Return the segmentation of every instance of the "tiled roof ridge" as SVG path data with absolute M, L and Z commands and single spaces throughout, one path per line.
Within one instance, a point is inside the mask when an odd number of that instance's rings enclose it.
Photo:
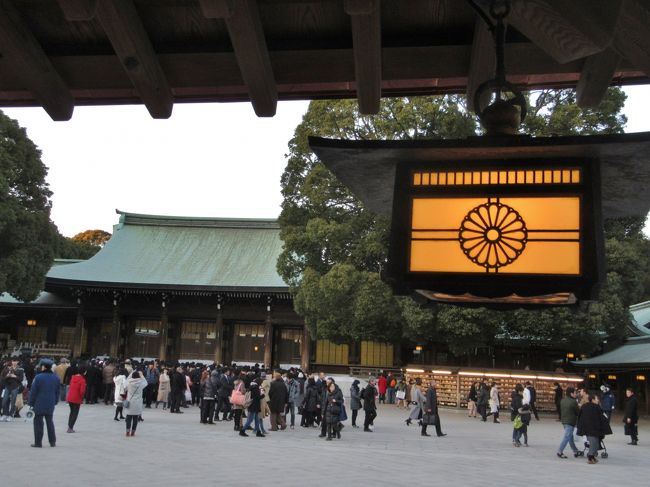
M 116 213 L 120 214 L 120 226 L 127 225 L 173 226 L 178 227 L 230 228 L 269 229 L 280 229 L 277 219 L 251 218 L 238 218 L 204 217 L 178 216 L 160 215 L 141 214 L 125 212 L 116 209 Z

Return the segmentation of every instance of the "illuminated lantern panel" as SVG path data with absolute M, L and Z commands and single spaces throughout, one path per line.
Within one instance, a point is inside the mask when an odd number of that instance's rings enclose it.
M 484 198 L 413 198 L 412 206 L 410 254 L 409 271 L 414 272 L 452 272 L 477 273 L 542 274 L 580 275 L 580 197 L 488 197 Z
M 577 297 L 590 299 L 600 274 L 599 250 L 602 246 L 596 177 L 597 169 L 587 161 L 523 161 L 434 162 L 429 165 L 404 163 L 398 166 L 394 204 L 389 273 L 397 288 L 415 289 L 430 299 L 460 303 L 467 302 L 502 304 L 567 304 L 575 302 Z

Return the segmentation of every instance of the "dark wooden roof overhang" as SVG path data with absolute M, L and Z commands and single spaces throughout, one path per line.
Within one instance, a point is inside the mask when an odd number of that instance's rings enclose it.
M 69 120 L 75 106 L 143 103 L 154 118 L 169 118 L 174 102 L 251 101 L 258 116 L 273 116 L 278 100 L 357 97 L 362 113 L 375 113 L 381 97 L 467 91 L 471 95 L 479 84 L 494 75 L 492 38 L 468 0 L 411 0 L 404 2 L 373 0 L 168 0 L 157 2 L 135 0 L 0 0 L 0 106 L 42 106 L 54 120 Z M 597 104 L 610 84 L 650 83 L 650 5 L 644 0 L 518 0 L 512 3 L 505 53 L 509 80 L 523 88 L 578 86 L 578 103 L 585 107 Z M 474 0 L 485 11 L 488 1 Z
M 45 289 L 51 292 L 63 291 L 73 295 L 82 294 L 112 294 L 117 293 L 121 295 L 156 295 L 165 294 L 171 296 L 183 296 L 212 297 L 216 300 L 219 296 L 232 299 L 260 299 L 269 297 L 275 300 L 293 300 L 288 288 L 246 288 L 215 286 L 199 286 L 156 284 L 85 282 L 52 278 L 47 277 Z

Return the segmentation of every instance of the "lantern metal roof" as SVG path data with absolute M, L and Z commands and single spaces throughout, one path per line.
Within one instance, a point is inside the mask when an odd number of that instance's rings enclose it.
M 309 137 L 310 146 L 321 160 L 362 202 L 369 210 L 390 218 L 392 214 L 396 166 L 400 161 L 420 162 L 484 160 L 489 159 L 535 158 L 539 159 L 584 158 L 600 162 L 603 218 L 613 218 L 646 215 L 650 209 L 650 198 L 643 197 L 650 182 L 650 131 L 641 133 L 586 136 L 542 137 L 519 136 L 509 137 L 474 137 L 450 140 L 353 141 Z

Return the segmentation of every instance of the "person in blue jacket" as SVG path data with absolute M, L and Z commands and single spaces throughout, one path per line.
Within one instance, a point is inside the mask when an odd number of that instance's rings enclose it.
M 48 440 L 51 447 L 56 447 L 56 437 L 53 419 L 54 408 L 58 402 L 59 394 L 60 380 L 52 371 L 53 362 L 48 359 L 42 359 L 40 362 L 41 373 L 37 374 L 32 383 L 28 403 L 30 407 L 34 409 L 34 432 L 35 442 L 30 446 L 39 448 L 42 447 L 43 429 L 43 420 L 45 420 L 48 436 Z

